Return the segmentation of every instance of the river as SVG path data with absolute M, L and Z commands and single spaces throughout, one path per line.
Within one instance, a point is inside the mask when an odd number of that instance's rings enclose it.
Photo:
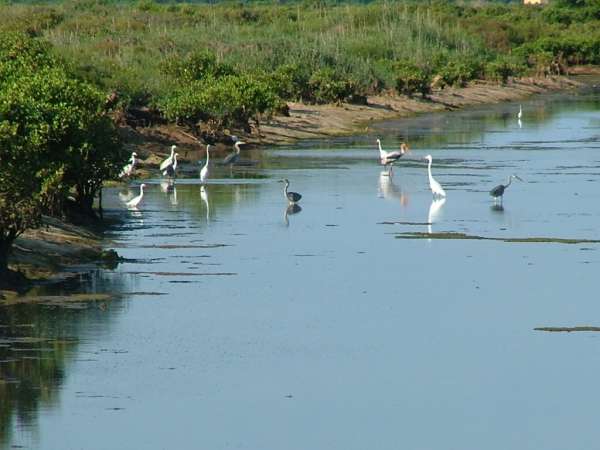
M 587 92 L 537 97 L 523 103 L 523 123 L 517 123 L 518 104 L 503 104 L 384 123 L 372 128 L 368 134 L 242 154 L 243 165 L 233 170 L 214 165 L 210 183 L 201 188 L 196 176 L 177 180 L 173 189 L 152 178 L 138 212 L 123 209 L 119 188 L 105 192 L 106 212 L 122 221 L 107 237 L 107 245 L 127 259 L 114 270 L 103 270 L 54 291 L 114 294 L 111 301 L 0 307 L 0 448 L 63 449 L 340 449 L 534 449 L 595 448 L 598 433 L 595 412 L 599 402 L 600 340 L 595 332 L 549 333 L 536 327 L 600 326 L 596 279 L 599 269 L 600 95 Z M 413 151 L 397 163 L 391 178 L 378 166 L 377 136 L 388 150 L 407 139 Z M 433 155 L 433 175 L 447 191 L 447 201 L 432 201 L 424 155 Z M 507 189 L 502 206 L 493 202 L 487 192 L 513 173 L 522 178 Z M 290 190 L 303 194 L 300 211 L 288 209 L 281 178 L 290 179 Z

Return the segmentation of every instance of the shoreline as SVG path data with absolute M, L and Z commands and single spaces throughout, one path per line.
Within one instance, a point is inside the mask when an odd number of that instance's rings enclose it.
M 16 239 L 9 260 L 10 280 L 3 280 L 0 284 L 0 306 L 31 289 L 44 285 L 51 285 L 67 281 L 80 275 L 101 267 L 113 267 L 119 260 L 119 256 L 114 250 L 106 249 L 104 238 L 99 234 L 87 227 L 70 224 L 55 218 L 44 217 L 40 228 L 28 230 Z
M 252 147 L 288 145 L 305 140 L 330 138 L 350 135 L 367 131 L 373 123 L 405 118 L 419 114 L 458 110 L 473 106 L 520 100 L 538 94 L 571 90 L 585 87 L 589 82 L 577 79 L 580 75 L 600 76 L 600 68 L 592 67 L 574 68 L 572 76 L 560 76 L 544 78 L 524 78 L 511 81 L 504 85 L 482 81 L 471 82 L 468 86 L 461 88 L 448 87 L 435 91 L 426 99 L 391 94 L 368 97 L 366 105 L 348 104 L 309 105 L 289 102 L 290 116 L 276 116 L 260 126 L 261 135 L 242 133 L 238 130 L 232 131 Z M 103 237 L 86 227 L 73 225 L 53 218 L 44 218 L 44 223 L 40 228 L 27 231 L 16 240 L 12 254 L 9 259 L 9 268 L 23 275 L 14 276 L 16 281 L 0 287 L 0 306 L 4 299 L 13 298 L 29 288 L 45 284 L 56 284 L 103 266 L 112 266 L 120 260 L 115 250 L 107 250 Z M 199 151 L 199 144 L 176 125 L 158 125 L 139 129 L 122 126 L 121 133 L 129 148 L 140 155 L 140 164 L 135 178 L 145 178 L 151 176 L 167 153 L 170 145 L 177 144 L 182 161 L 192 162 Z M 230 147 L 218 143 L 216 150 L 225 154 L 230 152 Z
M 288 102 L 289 116 L 274 116 L 260 124 L 260 136 L 254 124 L 251 133 L 235 130 L 226 130 L 226 134 L 235 135 L 248 144 L 248 148 L 260 148 L 268 146 L 288 146 L 304 140 L 332 138 L 367 132 L 374 123 L 390 120 L 406 118 L 420 114 L 459 110 L 474 106 L 521 100 L 536 95 L 578 89 L 590 85 L 581 76 L 600 76 L 600 67 L 572 67 L 571 75 L 546 77 L 542 78 L 528 77 L 512 80 L 504 84 L 480 80 L 471 82 L 465 87 L 449 87 L 435 90 L 424 100 L 420 95 L 412 97 L 390 93 L 367 97 L 367 104 L 354 104 L 348 103 L 319 105 Z M 134 151 L 139 155 L 136 179 L 150 177 L 167 155 L 172 144 L 178 145 L 179 160 L 188 163 L 194 163 L 203 157 L 204 148 L 184 130 L 176 125 L 169 124 L 134 128 L 128 125 L 121 126 L 121 134 L 129 151 Z M 213 148 L 217 159 L 231 152 L 231 145 L 217 143 Z

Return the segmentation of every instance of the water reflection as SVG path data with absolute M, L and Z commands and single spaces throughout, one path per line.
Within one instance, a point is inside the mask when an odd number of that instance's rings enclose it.
M 495 203 L 490 206 L 491 211 L 500 213 L 504 212 L 504 207 L 502 203 Z
M 432 225 L 439 221 L 442 212 L 442 208 L 446 201 L 446 198 L 436 198 L 432 199 L 428 213 L 428 220 L 427 218 L 428 226 L 428 233 L 432 235 Z
M 206 219 L 207 225 L 210 221 L 210 212 L 209 195 L 205 185 L 201 185 L 200 188 L 200 195 L 201 199 L 204 204 L 206 216 Z
M 0 306 L 0 448 L 18 447 L 13 432 L 20 430 L 20 439 L 27 435 L 27 439 L 37 441 L 38 411 L 56 408 L 60 405 L 59 394 L 79 349 L 79 341 L 93 328 L 109 335 L 111 328 L 111 321 L 121 312 L 120 301 L 109 302 L 79 301 L 79 296 L 71 297 L 68 291 L 72 289 L 78 291 L 96 288 L 100 291 L 124 292 L 123 277 L 105 277 L 97 273 L 89 277 L 84 277 L 85 283 L 75 279 L 60 286 L 38 286 L 25 295 L 42 295 L 45 300 L 37 304 L 22 304 L 11 306 Z M 39 443 L 35 442 L 26 448 L 37 448 Z
M 408 195 L 404 193 L 399 185 L 395 183 L 393 177 L 386 171 L 381 171 L 379 177 L 379 190 L 380 196 L 387 200 L 397 200 L 403 206 L 408 205 L 409 201 Z
M 118 193 L 118 196 L 121 202 L 125 203 L 132 199 L 134 196 L 134 194 L 132 190 L 128 188 L 126 188 Z
M 300 205 L 293 203 L 295 204 L 290 204 L 285 208 L 284 213 L 284 222 L 286 227 L 290 226 L 289 225 L 289 221 L 288 217 L 289 215 L 293 215 L 301 212 L 302 210 L 301 206 Z

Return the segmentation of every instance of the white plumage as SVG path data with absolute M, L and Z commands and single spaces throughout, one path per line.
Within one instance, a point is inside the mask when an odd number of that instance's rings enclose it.
M 177 159 L 178 153 L 175 153 L 172 160 L 170 165 L 166 166 L 165 170 L 163 172 L 163 176 L 169 176 L 170 178 L 174 178 L 176 174 L 177 164 L 178 164 Z
M 431 155 L 427 155 L 424 159 L 428 161 L 428 175 L 430 188 L 434 196 L 442 197 L 446 197 L 446 193 L 442 187 L 433 177 L 431 171 L 432 159 Z
M 200 178 L 201 182 L 203 182 L 208 178 L 209 172 L 208 165 L 209 167 L 209 152 L 210 144 L 207 144 L 206 149 L 206 155 L 207 155 L 205 164 L 201 170 L 200 174 Z
M 140 194 L 129 201 L 126 204 L 128 208 L 135 208 L 139 205 L 143 198 L 144 192 L 143 188 L 147 185 L 141 183 L 140 188 Z
M 171 153 L 170 156 L 163 161 L 160 166 L 160 171 L 164 171 L 168 168 L 167 167 L 173 164 L 174 157 L 176 146 L 177 145 L 172 145 L 171 149 Z
M 132 175 L 135 167 L 137 153 L 133 151 L 130 158 L 130 162 L 126 165 L 125 165 L 119 174 L 119 178 L 124 178 L 122 177 L 128 176 L 128 177 Z

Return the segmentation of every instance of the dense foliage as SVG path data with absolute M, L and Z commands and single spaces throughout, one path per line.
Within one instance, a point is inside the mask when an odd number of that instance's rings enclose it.
M 47 38 L 71 64 L 78 75 L 102 88 L 118 91 L 125 104 L 159 106 L 170 119 L 213 117 L 214 113 L 204 109 L 205 98 L 197 93 L 198 104 L 192 105 L 189 99 L 177 99 L 175 91 L 186 97 L 192 85 L 219 90 L 220 83 L 233 83 L 231 76 L 246 82 L 250 79 L 263 83 L 255 89 L 264 89 L 284 100 L 300 100 L 317 103 L 343 101 L 392 88 L 407 94 L 420 93 L 427 96 L 426 81 L 440 80 L 439 85 L 464 85 L 474 78 L 487 78 L 503 82 L 528 72 L 556 74 L 571 64 L 600 62 L 600 2 L 596 0 L 555 0 L 543 7 L 523 6 L 520 1 L 507 2 L 493 1 L 462 2 L 431 0 L 427 1 L 369 2 L 213 2 L 171 3 L 146 0 L 135 2 L 116 2 L 103 0 L 53 2 L 42 5 L 6 4 L 0 7 L 4 18 L 0 30 L 23 30 Z M 216 122 L 229 123 L 238 113 L 218 112 Z M 242 121 L 262 113 L 258 109 L 238 117 Z M 238 104 L 234 109 L 253 109 L 252 105 Z M 278 103 L 268 100 L 269 110 Z
M 94 199 L 104 180 L 116 176 L 124 158 L 113 122 L 105 111 L 105 96 L 89 83 L 73 78 L 58 59 L 52 56 L 48 44 L 19 33 L 5 33 L 0 38 L 0 167 L 0 264 L 0 271 L 5 269 L 5 256 L 12 240 L 27 228 L 37 224 L 42 213 L 59 215 L 64 212 L 66 199 L 72 195 L 79 210 L 91 213 Z

